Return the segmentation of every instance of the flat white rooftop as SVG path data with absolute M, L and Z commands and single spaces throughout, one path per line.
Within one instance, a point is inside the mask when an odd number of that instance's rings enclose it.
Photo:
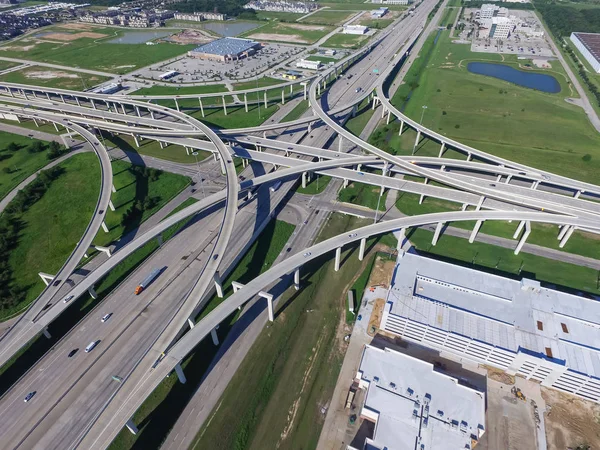
M 433 370 L 433 365 L 389 349 L 383 350 L 366 345 L 364 350 L 357 376 L 360 386 L 367 389 L 367 393 L 361 415 L 376 423 L 374 437 L 366 442 L 365 448 L 397 450 L 471 449 L 473 441 L 477 441 L 484 431 L 485 417 L 484 394 L 475 390 L 459 384 L 456 379 Z
M 462 353 L 473 360 L 486 363 L 491 355 L 491 364 L 529 376 L 535 372 L 533 366 L 544 365 L 544 374 L 539 373 L 533 377 L 550 385 L 566 370 L 582 375 L 581 379 L 593 377 L 595 384 L 600 373 L 600 302 L 594 299 L 569 294 L 541 286 L 534 280 L 515 280 L 419 256 L 410 252 L 399 256 L 381 327 L 397 334 L 415 337 L 429 333 L 423 345 Z M 597 393 L 586 397 L 595 399 L 600 396 L 600 384 Z M 523 366 L 523 358 L 528 358 L 527 367 Z M 514 361 L 516 353 L 522 356 Z M 548 371 L 555 371 L 550 377 Z

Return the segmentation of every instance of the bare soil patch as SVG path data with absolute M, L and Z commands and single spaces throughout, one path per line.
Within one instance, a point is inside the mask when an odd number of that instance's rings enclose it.
M 78 78 L 78 74 L 61 71 L 47 70 L 48 71 L 36 70 L 32 71 L 26 71 L 22 73 L 26 78 L 33 79 L 44 79 L 65 78 L 74 78 L 74 79 Z
M 373 337 L 378 332 L 385 304 L 385 299 L 379 298 L 374 301 L 374 303 L 369 321 L 369 325 L 366 333 Z
M 373 266 L 369 280 L 369 286 L 381 286 L 387 288 L 390 282 L 394 269 L 395 265 L 395 261 L 391 260 L 384 260 L 379 256 L 377 255 L 375 263 Z
M 68 29 L 83 30 L 87 30 L 95 28 L 95 26 L 93 25 L 81 23 L 70 23 L 68 24 L 58 25 L 57 28 Z
M 545 424 L 548 450 L 563 450 L 569 447 L 575 448 L 579 445 L 589 445 L 591 449 L 600 449 L 600 405 L 592 402 L 583 400 L 571 395 L 552 389 L 542 387 L 541 392 L 546 404 Z
M 169 41 L 176 42 L 182 44 L 200 44 L 209 42 L 215 39 L 201 30 L 187 29 L 179 33 L 173 35 L 169 37 Z
M 295 43 L 303 44 L 307 44 L 310 42 L 306 39 L 305 39 L 298 35 L 279 34 L 267 33 L 256 33 L 247 37 L 254 40 L 277 41 L 281 41 Z
M 36 44 L 31 44 L 33 45 L 19 46 L 2 46 L 0 47 L 0 51 L 8 51 L 6 50 L 15 51 L 21 51 L 25 52 L 30 50 L 34 48 Z
M 73 41 L 82 38 L 89 38 L 96 39 L 106 37 L 106 35 L 101 33 L 89 32 L 82 32 L 78 33 L 52 33 L 44 36 L 45 39 L 52 40 L 67 42 Z
M 507 385 L 515 385 L 515 377 L 499 369 L 489 366 L 484 365 L 487 372 L 489 378 L 504 384 Z
M 296 24 L 286 23 L 284 28 L 291 28 L 300 30 L 311 31 L 322 31 L 326 29 L 324 26 L 316 25 Z

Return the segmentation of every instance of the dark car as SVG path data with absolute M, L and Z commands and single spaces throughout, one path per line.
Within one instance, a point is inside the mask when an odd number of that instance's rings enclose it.
M 70 358 L 74 356 L 78 351 L 80 349 L 76 348 L 72 350 L 68 353 L 68 357 Z
M 38 391 L 32 391 L 24 398 L 24 402 L 29 402 L 33 397 L 36 393 Z

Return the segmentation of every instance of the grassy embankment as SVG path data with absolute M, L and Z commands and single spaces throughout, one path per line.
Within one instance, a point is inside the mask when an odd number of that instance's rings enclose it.
M 209 338 L 204 340 L 182 364 L 188 380 L 185 385 L 178 383 L 176 375 L 171 375 L 162 382 L 136 413 L 133 418 L 140 428 L 140 433 L 135 437 L 124 428 L 110 446 L 110 450 L 122 450 L 134 448 L 153 448 L 166 437 L 179 413 L 185 406 L 208 367 L 218 348 L 213 345 Z M 272 221 L 264 230 L 224 283 L 224 299 L 213 297 L 201 314 L 201 318 L 232 294 L 231 281 L 247 283 L 271 266 L 294 231 L 294 226 L 280 221 Z M 221 324 L 218 332 L 221 342 L 237 318 L 236 313 L 226 322 Z
M 344 356 L 343 334 L 337 330 L 346 321 L 346 291 L 369 265 L 370 257 L 360 262 L 356 256 L 356 247 L 343 251 L 343 263 L 339 272 L 333 272 L 333 254 L 327 255 L 303 266 L 302 287 L 300 291 L 288 290 L 281 299 L 275 322 L 263 330 L 220 400 L 218 409 L 212 413 L 210 422 L 201 429 L 193 445 L 197 448 L 211 447 L 215 449 L 260 449 L 276 447 L 282 449 L 315 448 L 324 420 L 320 410 L 329 403 Z M 333 214 L 318 238 L 323 240 L 363 225 L 367 222 L 338 214 Z M 395 238 L 387 236 L 381 241 L 395 247 Z M 369 242 L 369 250 L 373 242 Z

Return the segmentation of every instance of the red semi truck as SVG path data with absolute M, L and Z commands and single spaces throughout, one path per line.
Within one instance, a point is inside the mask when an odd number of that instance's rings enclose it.
M 136 287 L 135 292 L 135 296 L 139 294 L 153 282 L 158 276 L 161 272 L 162 269 L 156 269 L 147 277 Z

